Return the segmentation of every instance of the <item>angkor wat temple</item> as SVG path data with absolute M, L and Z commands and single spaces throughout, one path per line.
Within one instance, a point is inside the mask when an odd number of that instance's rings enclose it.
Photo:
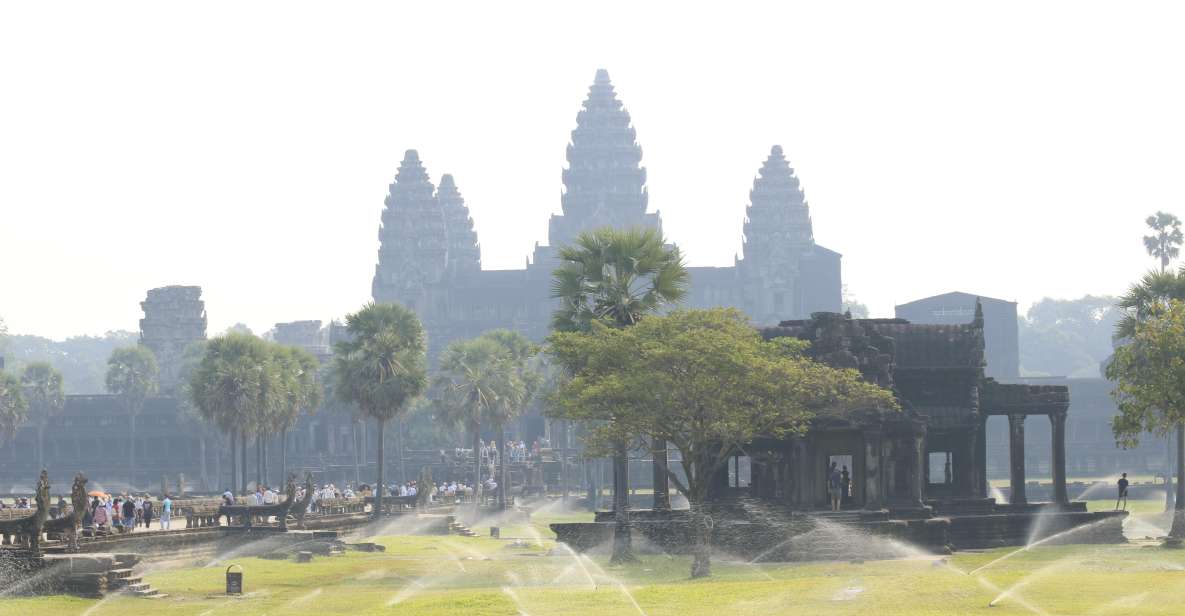
M 538 340 L 546 335 L 554 305 L 549 292 L 556 248 L 571 242 L 581 232 L 602 227 L 643 227 L 662 231 L 659 212 L 648 212 L 649 196 L 640 148 L 628 112 L 617 97 L 606 70 L 598 70 L 567 147 L 568 168 L 563 171 L 562 213 L 550 217 L 548 245 L 538 245 L 524 270 L 482 270 L 478 236 L 453 176 L 444 174 L 435 188 L 416 151 L 408 150 L 388 194 L 379 235 L 381 246 L 371 291 L 376 302 L 397 302 L 414 308 L 426 325 L 433 354 L 450 341 L 472 337 L 499 326 L 514 329 Z M 815 243 L 809 209 L 802 189 L 780 146 L 774 146 L 753 184 L 745 219 L 743 255 L 730 267 L 692 267 L 688 307 L 732 306 L 741 309 L 757 323 L 771 325 L 787 318 L 804 318 L 817 311 L 839 312 L 841 305 L 840 254 Z

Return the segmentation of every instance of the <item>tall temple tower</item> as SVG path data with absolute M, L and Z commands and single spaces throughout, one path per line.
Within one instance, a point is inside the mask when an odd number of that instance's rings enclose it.
M 379 257 L 372 285 L 372 296 L 376 302 L 395 302 L 411 308 L 424 319 L 440 310 L 442 299 L 434 288 L 444 279 L 447 269 L 448 245 L 444 211 L 436 196 L 434 187 L 415 150 L 407 150 L 386 198 L 379 235 L 380 242 Z
M 600 69 L 596 73 L 592 86 L 580 112 L 567 149 L 568 168 L 562 174 L 564 189 L 561 199 L 562 215 L 552 215 L 549 225 L 549 243 L 552 248 L 570 243 L 581 232 L 607 226 L 622 228 L 638 226 L 661 230 L 659 213 L 647 213 L 648 199 L 645 170 L 641 165 L 642 151 L 636 142 L 636 130 L 632 127 L 629 114 L 618 99 L 606 70 Z
M 775 144 L 754 181 L 744 225 L 743 258 L 737 262 L 741 307 L 757 324 L 775 324 L 780 320 L 791 318 L 804 318 L 816 311 L 838 311 L 840 303 L 839 255 L 815 244 L 809 208 L 799 181 L 780 147 Z
M 472 274 L 481 270 L 480 246 L 469 212 L 451 174 L 443 174 L 436 195 L 444 215 L 448 250 L 447 259 L 448 276 Z
M 148 290 L 145 301 L 140 303 L 145 316 L 140 321 L 140 343 L 154 353 L 158 364 L 160 391 L 167 394 L 175 393 L 179 382 L 180 372 L 185 350 L 189 345 L 206 339 L 207 329 L 207 317 L 201 297 L 201 286 L 167 286 Z

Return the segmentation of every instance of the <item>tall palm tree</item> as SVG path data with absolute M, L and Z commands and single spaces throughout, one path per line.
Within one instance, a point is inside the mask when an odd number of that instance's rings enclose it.
M 388 421 L 405 413 L 415 398 L 421 394 L 427 385 L 425 334 L 420 321 L 412 311 L 400 305 L 371 303 L 346 318 L 349 339 L 338 343 L 334 349 L 333 377 L 336 395 L 344 401 L 357 405 L 362 413 L 376 421 L 378 430 L 378 472 L 374 514 L 377 518 L 383 514 L 385 426 Z
M 159 386 L 159 371 L 155 356 L 148 348 L 140 345 L 114 349 L 108 360 L 108 369 L 106 375 L 106 389 L 119 397 L 129 418 L 130 447 L 128 451 L 129 473 L 129 488 L 134 488 L 134 477 L 136 466 L 136 420 L 148 398 L 157 393 Z
M 26 421 L 28 406 L 23 394 L 20 380 L 13 375 L 0 370 L 0 444 L 13 436 L 18 428 Z
M 587 331 L 595 321 L 614 327 L 627 327 L 652 314 L 681 301 L 686 295 L 689 276 L 678 247 L 666 245 L 660 233 L 652 230 L 604 228 L 580 234 L 573 245 L 562 247 L 558 255 L 562 263 L 553 273 L 552 297 L 560 300 L 560 307 L 553 316 L 553 329 L 560 331 Z M 634 561 L 628 518 L 628 454 L 625 436 L 617 444 L 614 459 L 614 506 L 616 527 L 612 563 Z M 666 451 L 666 443 L 657 441 L 652 444 L 655 452 Z M 656 454 L 656 463 L 663 464 Z
M 1160 261 L 1161 271 L 1166 270 L 1170 262 L 1179 256 L 1181 246 L 1185 241 L 1185 236 L 1180 229 L 1181 223 L 1179 218 L 1172 214 L 1159 211 L 1146 219 L 1146 225 L 1153 231 L 1153 235 L 1145 236 L 1143 239 L 1147 253 Z
M 488 331 L 479 338 L 491 340 L 501 348 L 501 358 L 498 364 L 499 381 L 502 385 L 502 394 L 490 410 L 490 419 L 497 432 L 499 442 L 503 448 L 499 463 L 498 496 L 499 509 L 505 510 L 507 506 L 506 494 L 510 487 L 508 474 L 509 452 L 506 436 L 506 425 L 524 412 L 525 408 L 542 384 L 542 376 L 530 360 L 539 352 L 535 345 L 521 333 L 505 329 Z
M 1130 339 L 1134 336 L 1141 323 L 1152 317 L 1172 300 L 1185 301 L 1185 265 L 1175 271 L 1165 269 L 1149 271 L 1119 299 L 1118 307 L 1123 311 L 1123 315 L 1116 325 L 1116 338 L 1120 340 Z M 1176 480 L 1175 491 L 1173 484 L 1173 473 L 1167 473 L 1166 510 L 1171 503 L 1175 511 L 1185 511 L 1185 483 L 1181 482 L 1185 474 L 1185 423 L 1176 427 L 1176 457 L 1175 470 Z M 1174 458 L 1170 453 L 1168 460 Z
M 64 391 L 62 374 L 48 362 L 34 362 L 27 365 L 21 374 L 21 382 L 29 408 L 37 424 L 37 434 L 38 468 L 45 468 L 44 443 L 44 433 L 50 419 L 64 408 Z
M 206 345 L 201 359 L 191 373 L 187 390 L 192 402 L 202 417 L 229 435 L 231 458 L 231 490 L 242 490 L 247 473 L 245 456 L 240 457 L 248 434 L 255 434 L 265 422 L 272 409 L 279 405 L 283 389 L 279 383 L 273 360 L 273 353 L 266 342 L 250 334 L 229 333 L 212 339 Z
M 274 350 L 281 365 L 281 377 L 284 381 L 284 400 L 274 422 L 275 431 L 279 434 L 281 446 L 281 483 L 287 475 L 286 433 L 295 423 L 302 412 L 313 413 L 323 399 L 323 391 L 318 374 L 319 362 L 310 352 L 298 347 L 276 345 Z
M 462 425 L 470 433 L 473 450 L 475 510 L 481 499 L 482 488 L 480 451 L 482 423 L 491 417 L 506 388 L 504 372 L 500 371 L 504 349 L 496 342 L 487 338 L 451 342 L 442 355 L 433 385 L 437 394 L 433 401 L 434 411 L 438 420 L 444 424 Z

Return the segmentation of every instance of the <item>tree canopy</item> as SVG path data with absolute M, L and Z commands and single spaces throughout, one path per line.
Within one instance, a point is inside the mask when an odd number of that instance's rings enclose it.
M 27 403 L 23 394 L 20 381 L 17 377 L 6 372 L 0 371 L 0 441 L 6 440 L 12 437 L 19 426 L 25 422 L 27 417 Z
M 1159 260 L 1162 270 L 1167 268 L 1171 261 L 1179 257 L 1180 247 L 1185 240 L 1185 236 L 1180 229 L 1181 221 L 1176 215 L 1159 211 L 1145 219 L 1146 225 L 1154 232 L 1150 235 L 1143 237 L 1145 247 L 1149 255 Z
M 574 331 L 587 330 L 593 321 L 624 326 L 632 325 L 642 317 L 682 300 L 686 293 L 688 274 L 678 247 L 665 245 L 663 237 L 656 231 L 636 228 L 623 230 L 603 228 L 580 234 L 573 244 L 561 248 L 558 256 L 561 264 L 553 273 L 552 296 L 560 300 L 561 307 L 554 314 L 552 324 L 556 331 Z
M 159 371 L 155 357 L 150 350 L 140 345 L 117 348 L 108 359 L 108 368 L 106 376 L 106 387 L 109 392 L 119 396 L 124 400 L 125 410 L 132 414 L 138 413 L 142 409 L 147 398 L 157 393 Z
M 283 401 L 279 395 L 284 392 L 273 354 L 267 342 L 252 335 L 240 333 L 229 333 L 209 340 L 200 359 L 190 374 L 188 391 L 194 406 L 203 418 L 217 426 L 224 432 L 242 431 L 253 435 L 266 428 Z
M 730 309 L 676 311 L 666 316 L 651 316 L 628 328 L 613 328 L 594 322 L 589 332 L 562 332 L 551 335 L 548 352 L 569 375 L 553 394 L 552 415 L 589 423 L 591 444 L 607 449 L 622 438 L 640 436 L 667 441 L 680 451 L 685 479 L 668 470 L 671 481 L 687 496 L 695 511 L 704 502 L 712 477 L 727 465 L 729 457 L 761 437 L 780 438 L 804 433 L 813 417 L 862 409 L 898 410 L 898 405 L 891 392 L 862 380 L 858 371 L 830 368 L 805 356 L 806 342 L 784 338 L 765 341 L 740 312 Z M 707 552 L 698 550 L 692 576 L 707 574 Z
M 1112 428 L 1118 443 L 1126 447 L 1136 446 L 1142 433 L 1166 434 L 1185 421 L 1185 302 L 1173 298 L 1158 308 L 1153 308 L 1140 323 L 1126 344 L 1116 349 L 1114 357 L 1107 369 L 1107 377 L 1115 381 L 1116 386 L 1112 393 L 1120 412 L 1112 419 Z

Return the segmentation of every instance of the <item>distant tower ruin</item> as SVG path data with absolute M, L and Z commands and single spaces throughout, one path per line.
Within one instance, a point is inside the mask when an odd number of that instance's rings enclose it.
M 145 301 L 140 303 L 145 316 L 140 321 L 140 343 L 154 353 L 159 367 L 161 393 L 176 394 L 184 352 L 189 345 L 206 339 L 207 319 L 199 286 L 167 286 L 149 290 Z

